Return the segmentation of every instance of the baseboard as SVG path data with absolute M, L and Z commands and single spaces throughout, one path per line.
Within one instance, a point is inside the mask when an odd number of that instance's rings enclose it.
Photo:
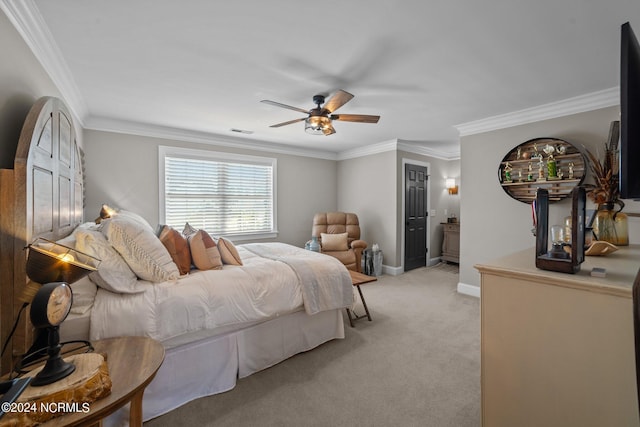
M 385 265 L 383 265 L 383 274 L 388 274 L 394 276 L 400 275 L 404 272 L 404 268 L 401 266 L 397 267 L 393 267 Z
M 399 275 L 404 273 L 404 266 L 394 267 L 383 265 L 383 273 L 395 276 Z M 437 258 L 431 258 L 427 260 L 427 267 L 430 267 L 438 264 L 442 261 L 440 257 L 435 257 Z
M 435 257 L 437 258 L 430 258 L 427 262 L 427 267 L 430 267 L 438 264 L 441 262 L 441 258 L 439 257 Z
M 480 288 L 477 286 L 467 284 L 460 282 L 459 281 L 457 288 L 457 292 L 459 293 L 468 295 L 480 298 Z

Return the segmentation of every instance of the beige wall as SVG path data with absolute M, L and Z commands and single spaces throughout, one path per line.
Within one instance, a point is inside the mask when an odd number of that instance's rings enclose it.
M 85 215 L 89 219 L 95 217 L 103 203 L 138 212 L 155 225 L 159 220 L 158 146 L 166 145 L 271 157 L 277 157 L 277 215 L 279 234 L 275 240 L 302 246 L 309 239 L 313 215 L 317 212 L 336 210 L 358 213 L 363 237 L 369 244 L 378 243 L 384 254 L 384 265 L 398 268 L 402 266 L 402 227 L 401 158 L 430 163 L 433 184 L 430 209 L 436 209 L 437 215 L 430 228 L 430 258 L 438 257 L 441 251 L 442 231 L 439 222 L 445 220 L 444 209 L 459 215 L 459 196 L 449 196 L 444 188 L 444 177 L 459 176 L 459 161 L 447 161 L 395 150 L 351 159 L 338 161 L 236 149 L 208 144 L 200 144 L 92 130 L 85 130 L 87 201 Z
M 12 169 L 19 136 L 25 119 L 30 109 L 36 100 L 43 96 L 52 96 L 61 97 L 60 93 L 48 75 L 4 13 L 0 10 L 0 54 L 2 58 L 0 62 L 0 168 Z M 79 143 L 82 144 L 82 131 L 76 119 L 76 127 Z
M 403 261 L 404 210 L 403 205 L 403 163 L 428 164 L 430 177 L 429 182 L 429 210 L 436 210 L 436 217 L 430 218 L 429 233 L 429 248 L 428 259 L 437 260 L 441 253 L 442 239 L 442 228 L 439 222 L 446 221 L 445 208 L 448 216 L 454 213 L 459 217 L 459 197 L 449 195 L 444 188 L 445 177 L 460 177 L 460 164 L 458 160 L 449 161 L 399 150 L 385 152 L 346 160 L 338 161 L 338 209 L 357 213 L 360 220 L 363 238 L 370 246 L 377 242 L 383 252 L 383 264 L 397 273 L 402 271 Z
M 504 192 L 498 182 L 497 173 L 499 165 L 504 155 L 519 144 L 535 137 L 555 137 L 563 139 L 577 146 L 583 145 L 592 151 L 601 150 L 607 140 L 610 121 L 619 120 L 619 110 L 616 106 L 589 112 L 468 136 L 461 138 L 461 224 L 461 250 L 460 283 L 479 286 L 480 276 L 473 266 L 516 251 L 534 247 L 535 239 L 530 231 L 532 227 L 531 206 L 513 199 Z M 558 222 L 569 213 L 570 201 L 564 201 L 550 205 L 550 221 Z M 637 218 L 631 218 L 630 223 L 630 239 L 632 243 L 640 243 L 640 225 Z M 629 202 L 625 211 L 640 212 L 640 202 Z
M 247 150 L 236 150 L 211 144 L 200 144 L 90 130 L 85 130 L 87 197 L 85 216 L 90 219 L 96 217 L 103 203 L 140 213 L 154 226 L 159 222 L 159 199 L 158 146 L 163 145 L 218 151 L 223 151 L 277 158 L 277 216 L 279 234 L 276 240 L 302 247 L 310 237 L 314 212 L 336 209 L 337 174 L 336 161 Z
M 396 181 L 395 168 L 397 155 L 395 150 L 351 159 L 337 161 L 338 193 L 338 210 L 357 213 L 360 222 L 362 239 L 366 241 L 370 247 L 377 242 L 383 253 L 383 265 L 397 266 L 396 255 L 396 227 L 397 219 L 395 206 L 396 200 Z

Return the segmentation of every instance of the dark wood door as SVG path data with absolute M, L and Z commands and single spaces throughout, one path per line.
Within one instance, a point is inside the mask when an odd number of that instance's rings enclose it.
M 405 164 L 405 243 L 404 270 L 408 271 L 412 269 L 426 265 L 427 245 L 426 246 L 427 208 L 426 204 L 427 196 L 427 188 L 428 176 L 426 167 L 409 164 Z

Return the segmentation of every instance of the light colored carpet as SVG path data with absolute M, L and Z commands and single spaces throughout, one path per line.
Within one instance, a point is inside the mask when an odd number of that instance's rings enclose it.
M 145 427 L 176 426 L 428 426 L 451 426 L 460 427 L 480 425 L 480 352 L 479 299 L 456 293 L 458 280 L 457 267 L 449 264 L 440 264 L 433 267 L 416 269 L 399 276 L 382 276 L 377 282 L 361 286 L 374 321 L 360 320 L 351 328 L 345 315 L 346 339 L 331 341 L 311 351 L 297 355 L 273 367 L 240 380 L 234 389 L 225 393 L 196 400 L 163 416 L 145 423 Z

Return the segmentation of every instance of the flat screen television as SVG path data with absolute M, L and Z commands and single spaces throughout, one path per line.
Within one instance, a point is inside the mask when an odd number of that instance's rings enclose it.
M 629 23 L 622 24 L 621 33 L 620 104 L 621 112 L 620 135 L 620 153 L 619 184 L 620 196 L 624 199 L 640 199 L 640 45 Z

